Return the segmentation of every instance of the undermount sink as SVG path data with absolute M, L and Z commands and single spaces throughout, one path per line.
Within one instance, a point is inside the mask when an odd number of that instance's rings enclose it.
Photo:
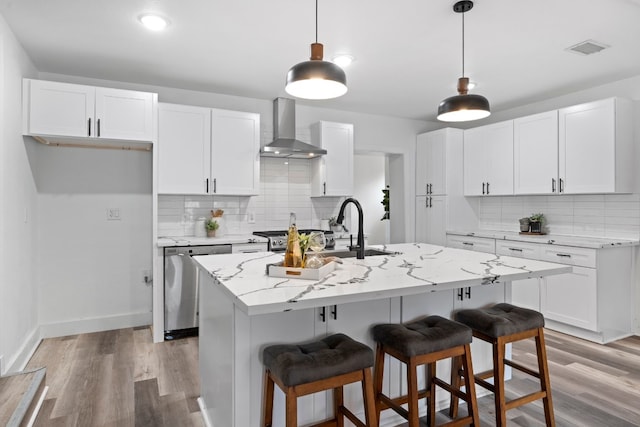
M 328 256 L 332 256 L 340 258 L 355 258 L 358 252 L 355 251 L 344 250 L 340 251 L 327 251 L 322 253 L 323 255 Z M 365 257 L 373 256 L 392 255 L 396 255 L 400 252 L 388 251 L 371 248 L 365 248 L 364 253 Z

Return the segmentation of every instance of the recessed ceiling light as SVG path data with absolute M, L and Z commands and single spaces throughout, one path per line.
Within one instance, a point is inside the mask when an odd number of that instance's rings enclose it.
M 154 31 L 161 31 L 165 29 L 168 25 L 168 20 L 160 15 L 152 14 L 144 14 L 139 17 L 139 21 L 148 29 Z
M 339 55 L 335 55 L 332 59 L 332 62 L 341 67 L 341 68 L 345 68 L 349 66 L 355 59 L 352 55 L 346 54 L 337 54 Z

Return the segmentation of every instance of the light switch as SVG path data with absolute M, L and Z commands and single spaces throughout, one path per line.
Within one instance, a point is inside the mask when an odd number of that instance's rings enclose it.
M 120 215 L 120 211 L 119 208 L 107 208 L 107 220 L 119 220 L 121 219 Z

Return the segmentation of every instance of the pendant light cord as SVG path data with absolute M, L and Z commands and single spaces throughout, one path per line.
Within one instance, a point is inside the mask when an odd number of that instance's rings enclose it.
M 315 31 L 315 40 L 317 44 L 318 42 L 318 0 L 316 0 L 315 3 Z
M 465 54 L 464 56 L 465 48 L 465 27 L 464 18 L 465 12 L 464 12 L 460 15 L 462 15 L 462 77 L 465 77 L 464 71 L 465 69 Z

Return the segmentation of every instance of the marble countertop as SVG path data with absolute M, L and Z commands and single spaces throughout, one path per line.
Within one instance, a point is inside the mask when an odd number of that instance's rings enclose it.
M 568 246 L 597 249 L 610 247 L 631 246 L 636 246 L 640 245 L 640 241 L 632 239 L 602 238 L 581 236 L 559 235 L 550 234 L 542 235 L 522 235 L 516 232 L 511 232 L 492 230 L 458 231 L 448 230 L 447 234 L 453 235 L 483 237 L 501 240 L 515 241 Z
M 184 236 L 167 236 L 159 237 L 157 241 L 157 247 L 190 246 L 207 245 L 230 244 L 253 243 L 266 243 L 268 239 L 250 234 L 238 234 L 236 235 L 230 234 L 218 237 L 206 237 Z
M 509 281 L 572 272 L 572 267 L 560 264 L 504 256 L 424 244 L 407 243 L 371 247 L 400 253 L 395 255 L 370 256 L 361 261 L 354 258 L 343 259 L 343 264 L 337 264 L 336 269 L 320 280 L 311 280 L 271 277 L 265 274 L 267 264 L 281 262 L 283 255 L 270 252 L 243 254 L 230 254 L 195 257 L 196 262 L 213 277 L 240 309 L 250 315 L 263 314 L 408 295 Z

